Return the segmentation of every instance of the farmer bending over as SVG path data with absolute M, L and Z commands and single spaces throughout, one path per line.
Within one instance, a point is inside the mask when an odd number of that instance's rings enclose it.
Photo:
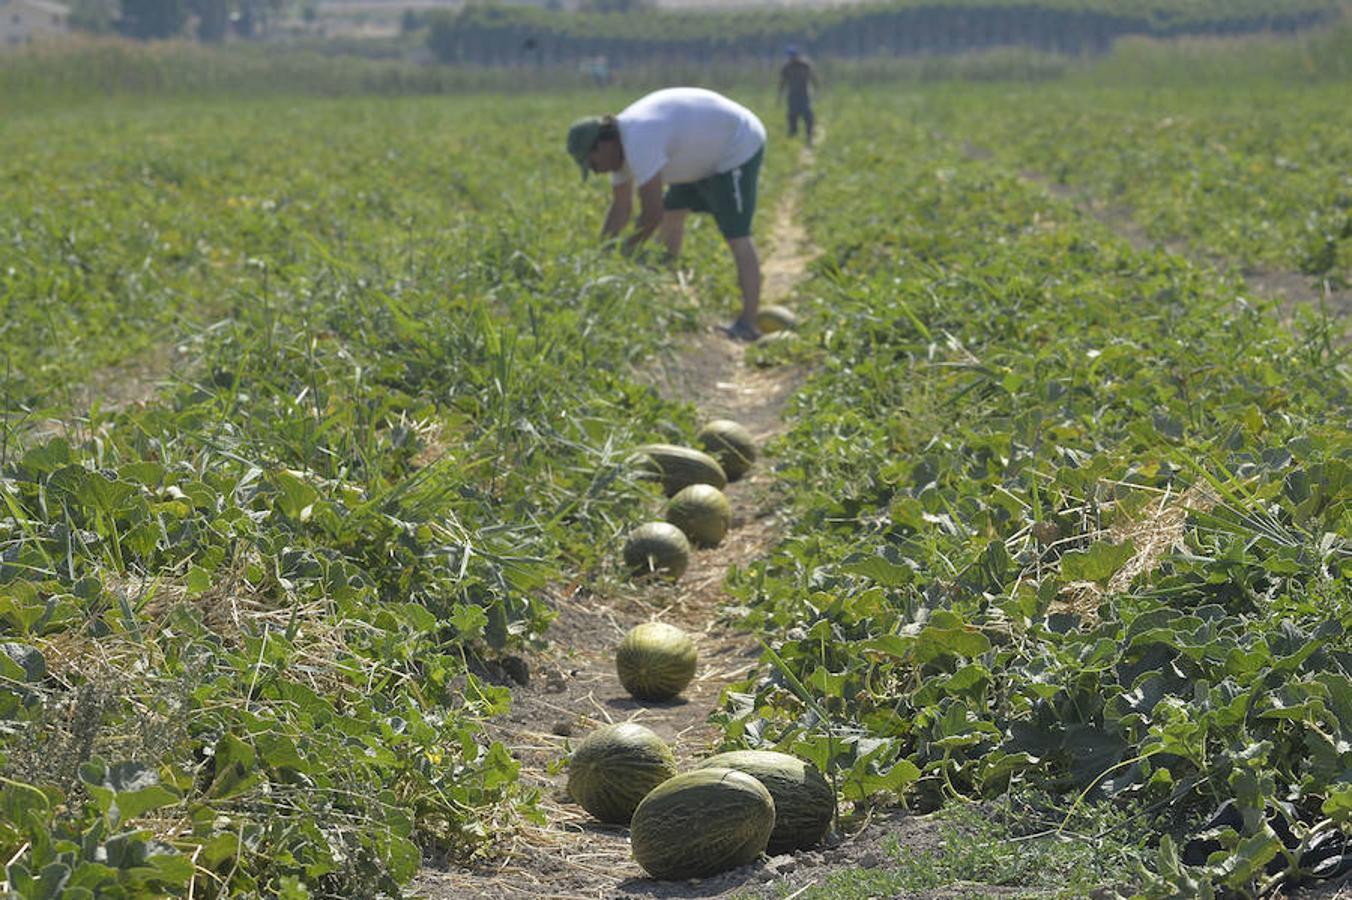
M 748 109 L 712 91 L 695 88 L 670 88 L 646 95 L 615 116 L 580 118 L 569 128 L 567 150 L 580 165 L 584 179 L 591 171 L 610 173 L 612 197 L 602 230 L 602 240 L 618 237 L 631 219 L 633 191 L 636 185 L 640 204 L 639 220 L 621 248 L 627 255 L 658 229 L 671 257 L 679 256 L 688 212 L 711 212 L 734 257 L 743 299 L 740 317 L 723 331 L 737 339 L 751 341 L 760 337 L 756 324 L 761 284 L 760 263 L 751 235 L 759 171 L 767 134 L 760 120 Z

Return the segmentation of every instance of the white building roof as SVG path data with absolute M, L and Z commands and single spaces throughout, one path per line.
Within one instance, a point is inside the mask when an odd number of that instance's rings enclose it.
M 47 13 L 54 15 L 67 16 L 70 14 L 70 7 L 54 0 L 13 0 L 14 3 L 32 8 Z

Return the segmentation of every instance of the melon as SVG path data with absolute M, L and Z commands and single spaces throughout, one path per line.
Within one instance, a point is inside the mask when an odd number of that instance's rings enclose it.
M 776 305 L 768 305 L 760 308 L 757 315 L 756 323 L 759 330 L 765 334 L 769 334 L 787 330 L 792 330 L 797 327 L 798 321 L 794 313 L 785 307 Z
M 765 787 L 753 777 L 731 769 L 710 767 L 688 772 L 663 782 L 644 798 L 635 811 L 631 823 L 631 848 L 636 861 L 654 878 L 665 880 L 702 878 L 751 863 L 764 852 L 775 821 L 774 801 Z
M 726 419 L 718 419 L 709 422 L 700 429 L 696 438 L 706 452 L 718 461 L 730 481 L 737 481 L 749 470 L 757 455 L 754 439 L 745 427 L 734 421 Z
M 700 763 L 700 767 L 730 768 L 755 777 L 770 793 L 775 803 L 776 822 L 767 847 L 767 853 L 774 855 L 811 847 L 820 841 L 831 824 L 835 809 L 835 797 L 833 789 L 814 765 L 793 756 L 779 752 L 747 750 L 719 754 Z
M 692 544 L 699 546 L 714 546 L 721 542 L 731 525 L 732 509 L 727 497 L 718 489 L 708 484 L 695 484 L 682 489 L 667 503 L 666 520 L 680 529 Z
M 672 496 L 683 488 L 692 484 L 703 483 L 722 489 L 727 485 L 727 475 L 714 457 L 695 449 L 668 444 L 651 444 L 636 448 L 642 470 L 648 475 L 660 481 L 667 496 Z
M 661 701 L 675 697 L 690 683 L 696 670 L 697 654 L 693 641 L 684 631 L 670 624 L 653 622 L 639 625 L 629 631 L 619 646 L 616 655 L 617 674 L 626 691 L 639 700 Z
M 599 821 L 611 824 L 627 824 L 642 799 L 655 787 L 677 774 L 676 762 L 670 747 L 650 729 L 635 723 L 621 723 L 600 727 L 588 735 L 576 748 L 570 760 L 567 787 L 569 795 Z
M 691 549 L 689 541 L 679 528 L 667 522 L 651 522 L 639 526 L 630 532 L 623 550 L 624 561 L 631 574 L 637 577 L 659 577 L 675 580 L 681 576 L 688 566 Z

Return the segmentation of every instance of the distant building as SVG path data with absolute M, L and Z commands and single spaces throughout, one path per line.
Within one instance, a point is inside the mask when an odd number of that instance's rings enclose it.
M 68 34 L 70 9 L 66 5 L 50 0 L 0 0 L 0 49 L 22 45 Z

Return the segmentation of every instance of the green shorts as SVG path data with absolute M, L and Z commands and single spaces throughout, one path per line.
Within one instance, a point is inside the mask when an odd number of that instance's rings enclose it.
M 729 240 L 749 236 L 756 203 L 758 174 L 764 154 L 763 146 L 749 160 L 731 171 L 716 174 L 694 182 L 669 185 L 664 200 L 664 209 L 712 213 L 723 237 Z

